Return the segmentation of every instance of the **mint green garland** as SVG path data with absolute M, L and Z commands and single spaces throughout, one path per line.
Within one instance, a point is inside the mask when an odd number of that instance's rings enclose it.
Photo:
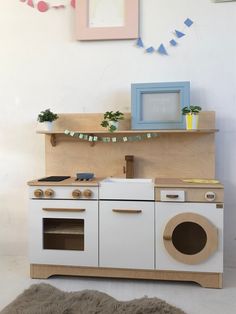
M 159 136 L 157 133 L 148 133 L 140 135 L 130 136 L 115 136 L 113 135 L 109 137 L 94 136 L 94 135 L 77 132 L 66 130 L 65 129 L 64 134 L 72 137 L 77 138 L 80 140 L 91 142 L 95 142 L 112 143 L 118 143 L 124 142 L 122 143 L 129 142 L 136 142 L 145 140 L 155 138 Z

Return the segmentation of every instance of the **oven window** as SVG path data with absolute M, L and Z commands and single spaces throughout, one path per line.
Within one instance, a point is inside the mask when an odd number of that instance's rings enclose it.
M 70 219 L 48 218 L 43 218 L 43 249 L 58 250 L 73 250 L 84 251 L 84 219 Z
M 183 222 L 178 225 L 174 230 L 172 236 L 172 242 L 175 248 L 180 252 L 184 254 L 191 255 L 197 254 L 198 253 L 202 251 L 206 244 L 207 240 L 207 235 L 205 231 L 199 224 L 192 222 Z

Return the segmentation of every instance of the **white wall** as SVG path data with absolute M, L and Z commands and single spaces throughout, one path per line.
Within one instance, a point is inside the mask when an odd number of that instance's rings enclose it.
M 141 29 L 144 41 L 156 47 L 162 40 L 165 44 L 171 37 L 171 31 L 182 28 L 183 22 L 187 16 L 196 22 L 187 32 L 187 36 L 181 39 L 179 47 L 169 49 L 170 56 L 166 57 L 157 54 L 147 55 L 140 49 L 134 47 L 135 41 L 80 42 L 74 41 L 74 11 L 69 5 L 70 0 L 57 2 L 68 4 L 66 10 L 51 10 L 43 14 L 16 0 L 0 0 L 0 141 L 1 145 L 0 156 L 0 254 L 27 254 L 27 190 L 26 181 L 44 175 L 44 137 L 35 134 L 35 123 L 38 112 L 48 107 L 57 112 L 103 112 L 110 109 L 130 111 L 130 83 L 135 82 L 150 82 L 191 80 L 191 101 L 207 110 L 216 110 L 220 132 L 217 136 L 217 175 L 225 185 L 225 263 L 230 266 L 236 266 L 236 195 L 235 191 L 236 183 L 236 145 L 234 145 L 236 133 L 236 44 L 235 40 L 236 18 L 236 2 L 214 4 L 209 0 L 141 0 Z

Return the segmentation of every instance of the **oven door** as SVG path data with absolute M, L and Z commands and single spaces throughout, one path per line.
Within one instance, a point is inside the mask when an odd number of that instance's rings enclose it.
M 163 234 L 163 241 L 166 249 L 171 256 L 178 261 L 182 263 L 189 264 L 199 264 L 207 259 L 217 251 L 218 245 L 218 231 L 216 226 L 214 225 L 205 217 L 196 213 L 188 212 L 184 212 L 176 215 L 169 220 L 165 227 Z
M 98 266 L 98 202 L 93 200 L 89 201 L 67 200 L 30 200 L 30 264 L 37 264 L 69 265 L 76 266 Z

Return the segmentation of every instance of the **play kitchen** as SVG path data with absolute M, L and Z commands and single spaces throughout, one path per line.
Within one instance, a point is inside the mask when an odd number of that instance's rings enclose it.
M 192 131 L 182 130 L 161 130 L 151 131 L 158 135 L 143 141 L 123 142 L 98 142 L 92 145 L 85 140 L 68 136 L 62 130 L 69 128 L 65 124 L 69 121 L 71 129 L 80 129 L 81 133 L 98 137 L 102 134 L 111 138 L 115 136 L 99 128 L 100 114 L 60 115 L 60 123 L 57 130 L 45 133 L 46 145 L 46 178 L 28 182 L 30 202 L 30 261 L 32 278 L 47 278 L 53 275 L 68 275 L 166 280 L 194 281 L 205 287 L 222 288 L 223 258 L 223 203 L 224 187 L 215 179 L 215 133 L 213 112 L 201 112 L 200 129 Z M 128 137 L 146 135 L 146 131 L 133 131 L 129 129 L 130 115 L 125 115 L 123 129 L 116 131 L 116 136 Z M 76 168 L 86 172 L 80 178 L 74 174 Z M 84 177 L 88 168 L 96 177 Z M 56 174 L 69 174 L 59 178 Z M 126 177 L 127 172 L 132 174 L 132 178 Z M 131 156 L 132 163 L 124 156 Z

